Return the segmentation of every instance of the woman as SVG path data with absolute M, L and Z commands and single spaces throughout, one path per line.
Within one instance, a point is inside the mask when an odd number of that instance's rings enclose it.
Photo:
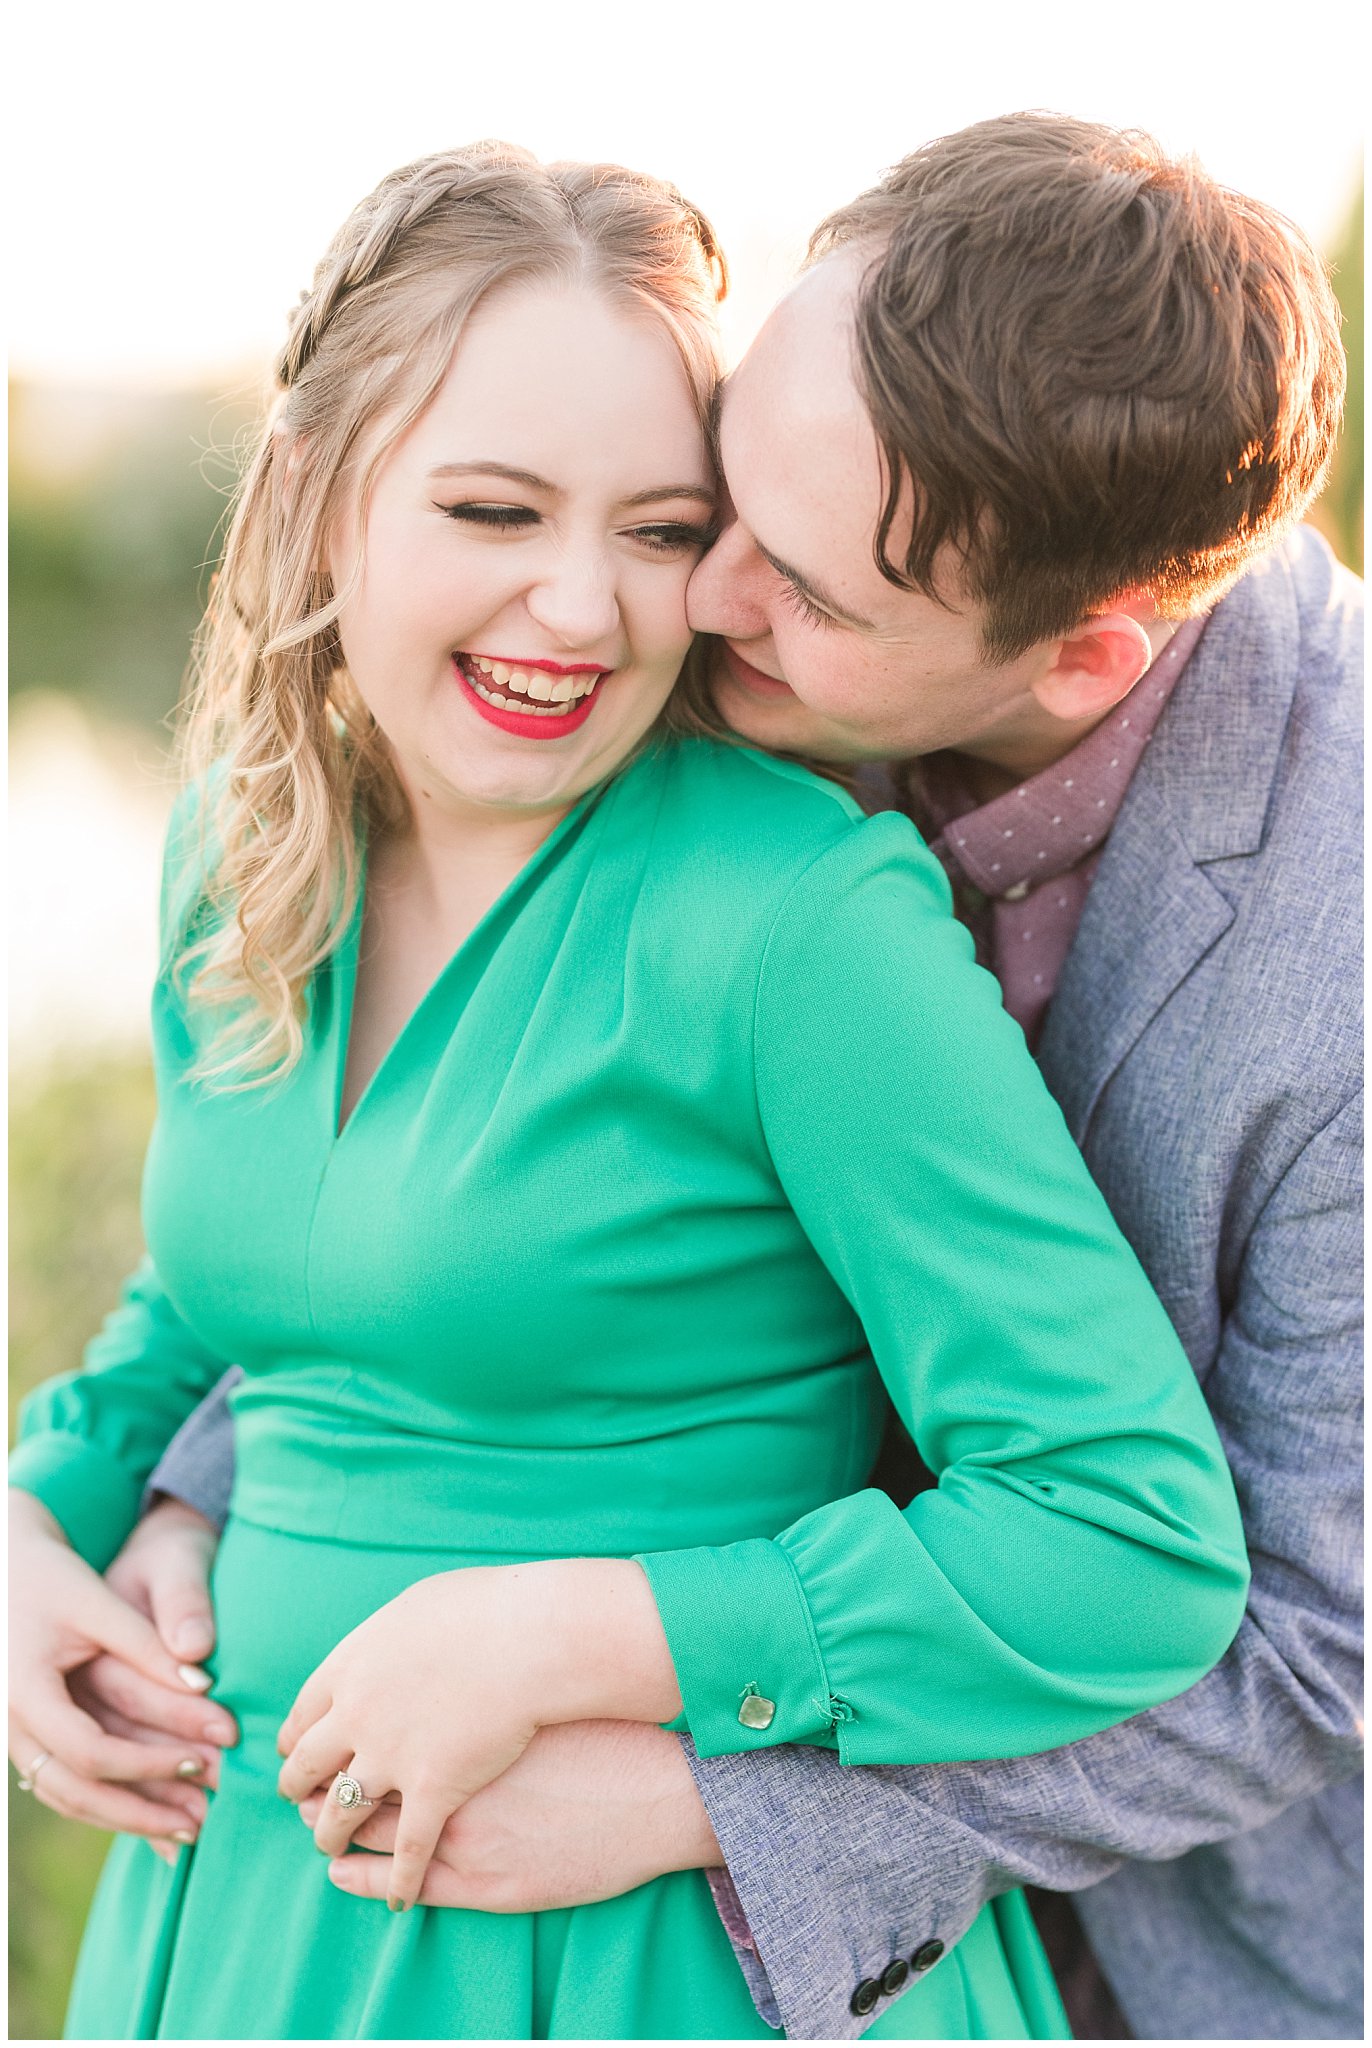
M 1193 1375 L 957 925 L 940 874 L 904 820 L 874 819 L 804 770 L 680 730 L 689 723 L 685 581 L 710 532 L 713 243 L 698 215 L 652 181 L 485 148 L 429 159 L 387 180 L 344 227 L 291 331 L 275 424 L 246 483 L 210 618 L 188 787 L 168 848 L 155 1028 L 160 1110 L 144 1187 L 150 1261 L 79 1374 L 34 1397 L 16 1463 L 23 1549 L 68 1540 L 98 1562 L 120 1542 L 161 1445 L 232 1358 L 248 1375 L 235 1401 L 238 1486 L 217 1569 L 218 1691 L 243 1728 L 198 1843 L 168 1872 L 140 1842 L 115 1849 L 84 1949 L 68 2030 L 85 2036 L 742 2038 L 764 2034 L 698 1871 L 570 1912 L 504 1917 L 409 1907 L 445 1817 L 514 1761 L 540 1726 L 602 1716 L 686 1726 L 706 1754 L 785 1740 L 832 1744 L 851 1763 L 1017 1754 L 1074 1739 L 1187 1686 L 1225 1649 L 1246 1580 L 1234 1497 Z M 905 2038 L 1061 2034 L 1061 2013 L 1020 1904 L 1002 1902 L 870 2031 Z M 314 1844 L 336 1857 L 377 1798 L 400 1799 L 391 1917 L 333 1888 L 292 1807 L 326 1786 Z M 862 1485 L 876 1449 L 882 1379 L 941 1483 L 904 1513 Z

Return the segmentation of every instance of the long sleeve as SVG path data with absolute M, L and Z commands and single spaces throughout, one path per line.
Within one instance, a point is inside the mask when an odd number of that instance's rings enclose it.
M 162 1286 L 150 1261 L 145 1260 L 124 1285 L 121 1302 L 86 1351 L 82 1368 L 43 1384 L 24 1402 L 21 1412 L 20 1439 L 10 1463 L 9 1482 L 34 1494 L 53 1513 L 77 1551 L 100 1570 L 111 1561 L 137 1519 L 144 1485 L 171 1437 L 224 1372 L 226 1362 L 207 1350 L 188 1329 Z
M 948 914 L 946 882 L 904 821 L 884 817 L 847 836 L 806 870 L 775 918 L 759 973 L 754 1024 L 757 1109 L 782 1189 L 814 1246 L 858 1316 L 891 1397 L 938 1483 L 903 1511 L 874 1490 L 819 1508 L 773 1538 L 644 1556 L 686 1704 L 681 1721 L 703 1757 L 785 1742 L 834 1743 L 844 1763 L 911 1763 L 1026 1754 L 1080 1738 L 1187 1688 L 1223 1654 L 1240 1622 L 1247 1575 L 1236 1503 L 1212 1422 L 1172 1329 L 1088 1174 L 990 978 L 973 965 L 969 940 Z
M 957 1941 L 988 1898 L 1027 1882 L 1062 1891 L 1097 1885 L 1126 1859 L 1156 1862 L 1260 1828 L 1293 1804 L 1355 1775 L 1362 1759 L 1361 1097 L 1311 1138 L 1270 1196 L 1250 1242 L 1207 1392 L 1236 1479 L 1253 1561 L 1247 1612 L 1235 1641 L 1215 1669 L 1179 1697 L 1060 1751 L 992 1763 L 846 1772 L 830 1754 L 797 1748 L 691 1762 L 788 2032 L 796 2038 L 841 2038 L 860 2031 L 847 2006 L 853 1983 L 878 1972 L 884 1957 L 930 1939 Z

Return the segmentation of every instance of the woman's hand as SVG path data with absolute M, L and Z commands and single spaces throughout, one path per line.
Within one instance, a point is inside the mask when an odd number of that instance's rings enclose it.
M 681 1700 L 647 1577 L 630 1562 L 591 1559 L 464 1569 L 421 1580 L 354 1629 L 306 1681 L 281 1731 L 278 1746 L 286 1758 L 278 1781 L 282 1795 L 298 1803 L 347 1771 L 372 1803 L 397 1794 L 400 1801 L 388 1900 L 393 1911 L 415 1903 L 447 1818 L 517 1761 L 541 1725 L 603 1718 L 662 1722 L 680 1711 Z M 320 1810 L 314 1837 L 323 1854 L 339 1856 L 367 1817 L 368 1807 L 344 1808 L 331 1791 Z
M 545 1911 L 614 1897 L 673 1870 L 720 1866 L 723 1857 L 683 1752 L 675 1736 L 641 1723 L 596 1720 L 541 1728 L 515 1764 L 446 1821 L 419 1897 L 423 1905 L 506 1913 Z M 354 1850 L 329 1865 L 332 1884 L 352 1896 L 384 1900 L 392 1887 L 392 1856 L 399 1829 L 400 1806 L 388 1799 L 369 1812 L 353 1838 Z M 301 1816 L 312 1828 L 320 1817 L 327 1795 L 315 1792 L 301 1804 Z
M 216 1756 L 208 1723 L 218 1711 L 205 1705 L 209 1676 L 179 1660 L 162 1644 L 151 1621 L 120 1597 L 70 1548 L 59 1524 L 34 1496 L 13 1487 L 9 1508 L 11 1651 L 9 1754 L 20 1774 L 32 1777 L 35 1796 L 56 1812 L 103 1828 L 162 1838 L 191 1839 L 205 1812 L 203 1783 Z M 125 1677 L 113 1681 L 122 1704 L 101 1712 L 90 1679 L 106 1659 L 115 1661 Z M 153 1701 L 169 1705 L 171 1726 L 181 1732 L 204 1723 L 199 1738 L 137 1725 L 138 1714 L 123 1711 Z

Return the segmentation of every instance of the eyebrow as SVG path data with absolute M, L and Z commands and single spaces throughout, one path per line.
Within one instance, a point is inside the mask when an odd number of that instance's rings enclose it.
M 446 462 L 428 471 L 430 478 L 476 475 L 497 477 L 559 497 L 566 495 L 562 488 L 535 473 L 497 461 Z M 716 494 L 710 487 L 695 481 L 654 486 L 627 496 L 621 503 L 636 506 L 672 499 L 689 498 L 713 507 Z
M 839 620 L 861 630 L 874 630 L 875 621 L 844 607 L 817 582 L 772 553 L 754 535 L 754 543 L 759 553 L 778 574 L 810 601 Z

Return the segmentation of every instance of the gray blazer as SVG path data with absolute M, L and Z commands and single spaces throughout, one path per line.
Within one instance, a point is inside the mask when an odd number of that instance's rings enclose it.
M 1306 530 L 1251 572 L 1218 607 L 1165 712 L 1111 835 L 1047 1021 L 1039 1061 L 1100 1186 L 1163 1300 L 1203 1384 L 1235 1474 L 1254 1571 L 1246 1619 L 1226 1659 L 1190 1692 L 1117 1728 L 1028 1760 L 908 1769 L 844 1770 L 828 1752 L 791 1749 L 692 1764 L 767 1971 L 746 1963 L 760 2005 L 794 2037 L 854 2038 L 866 2024 L 848 2010 L 853 1987 L 934 1940 L 952 1947 L 987 1898 L 1023 1882 L 1074 1892 L 1093 1949 L 1140 2038 L 1361 2038 L 1360 772 L 1361 587 Z
M 1216 611 L 1134 779 L 1100 867 L 1046 1027 L 1040 1062 L 1097 1179 L 1166 1305 L 1205 1389 L 1235 1472 L 1254 1569 L 1248 1616 L 1227 1658 L 1189 1693 L 1118 1728 L 1033 1759 L 932 1767 L 845 1769 L 829 1751 L 793 1747 L 692 1763 L 763 1960 L 740 1954 L 763 2016 L 798 2038 L 853 2039 L 870 2023 L 850 2012 L 853 1989 L 897 1958 L 953 1946 L 989 1897 L 1026 1882 L 1074 1892 L 1094 1948 L 1137 2035 L 1192 2038 L 1359 2037 L 1360 1512 L 1358 950 L 1360 587 L 1306 531 L 1255 568 Z M 188 1423 L 152 1483 L 222 1511 L 232 1457 L 222 1402 Z

